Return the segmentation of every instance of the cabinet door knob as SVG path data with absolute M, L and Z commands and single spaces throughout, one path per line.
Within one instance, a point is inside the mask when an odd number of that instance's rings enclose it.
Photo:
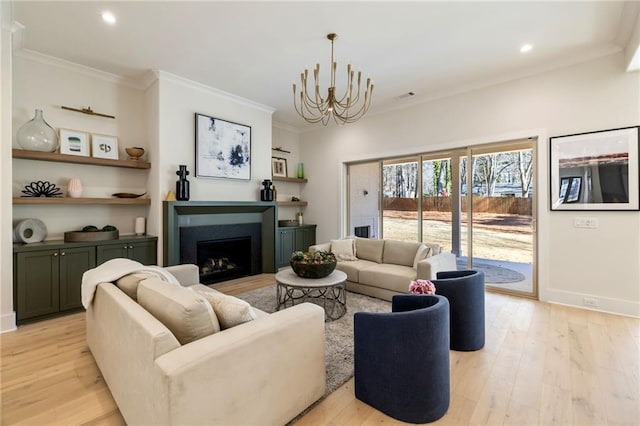
M 124 249 L 125 249 L 129 248 L 125 245 L 123 248 Z
M 52 255 L 55 257 L 59 256 L 58 255 L 58 252 L 54 252 Z
M 133 249 L 133 246 L 131 245 L 130 244 L 129 249 Z
M 65 256 L 67 254 L 65 252 L 61 252 L 61 256 Z

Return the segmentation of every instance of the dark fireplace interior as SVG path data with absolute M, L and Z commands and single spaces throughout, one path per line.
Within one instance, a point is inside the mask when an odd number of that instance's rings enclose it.
M 200 269 L 200 282 L 204 284 L 211 284 L 226 280 L 250 275 L 251 271 L 251 237 L 241 237 L 237 238 L 224 239 L 209 241 L 199 241 L 197 244 L 197 264 Z
M 187 227 L 180 227 L 180 264 L 197 264 L 200 270 L 200 282 L 204 284 L 212 284 L 236 278 L 262 273 L 261 252 L 261 225 L 254 223 L 246 224 L 220 225 L 211 225 Z

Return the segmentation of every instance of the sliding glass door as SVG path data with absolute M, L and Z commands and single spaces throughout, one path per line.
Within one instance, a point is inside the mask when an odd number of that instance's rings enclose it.
M 466 172 L 470 190 L 465 190 L 464 194 L 466 203 L 468 229 L 467 252 L 471 254 L 466 260 L 467 267 L 484 270 L 487 287 L 500 291 L 511 292 L 532 296 L 537 295 L 534 277 L 535 249 L 534 145 L 532 140 L 521 141 L 502 143 L 480 148 L 469 148 L 467 160 L 471 166 Z
M 420 178 L 419 159 L 415 157 L 384 161 L 382 165 L 382 238 L 404 241 L 418 241 L 419 224 L 418 219 L 418 196 L 420 188 Z
M 485 271 L 486 286 L 494 290 L 536 297 L 537 293 L 535 281 L 535 249 L 536 245 L 535 222 L 535 141 L 528 139 L 459 149 L 449 151 L 348 165 L 348 235 L 409 241 L 436 243 L 457 256 L 457 269 L 473 268 Z

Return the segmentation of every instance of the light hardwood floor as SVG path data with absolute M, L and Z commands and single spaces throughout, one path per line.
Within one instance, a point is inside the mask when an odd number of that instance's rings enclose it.
M 640 320 L 544 303 L 493 293 L 486 293 L 486 314 L 487 343 L 484 349 L 476 352 L 451 352 L 451 402 L 447 414 L 435 424 L 544 425 L 640 425 Z M 85 343 L 84 314 L 80 313 L 25 326 L 0 336 L 2 346 L 1 373 L 1 425 L 27 424 L 32 425 L 120 425 L 124 422 Z M 318 404 L 298 421 L 297 425 L 359 425 L 400 423 L 355 399 L 352 379 Z M 272 273 L 223 283 L 217 287 L 231 295 L 274 283 Z

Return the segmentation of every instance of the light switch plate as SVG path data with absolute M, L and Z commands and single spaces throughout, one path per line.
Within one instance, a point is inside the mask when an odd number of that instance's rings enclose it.
M 598 228 L 599 224 L 599 222 L 597 218 L 580 217 L 575 217 L 574 220 L 574 227 L 581 228 L 586 228 L 593 229 Z

